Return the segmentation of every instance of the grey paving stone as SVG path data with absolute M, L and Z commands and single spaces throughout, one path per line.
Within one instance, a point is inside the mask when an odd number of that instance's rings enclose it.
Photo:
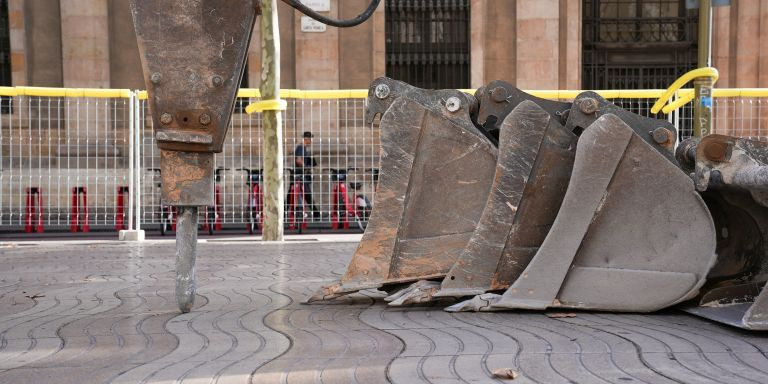
M 385 294 L 368 290 L 327 303 L 304 305 L 298 304 L 319 286 L 338 278 L 357 245 L 351 243 L 283 244 L 237 243 L 200 243 L 198 298 L 191 314 L 177 314 L 174 293 L 174 251 L 172 243 L 123 244 L 98 242 L 82 244 L 51 243 L 0 250 L 0 383 L 365 383 L 504 383 L 490 375 L 495 368 L 513 368 L 521 374 L 516 383 L 768 383 L 768 336 L 736 330 L 673 311 L 651 314 L 576 313 L 576 317 L 555 319 L 533 312 L 481 313 L 443 313 L 441 304 L 408 308 L 388 308 L 381 299 Z

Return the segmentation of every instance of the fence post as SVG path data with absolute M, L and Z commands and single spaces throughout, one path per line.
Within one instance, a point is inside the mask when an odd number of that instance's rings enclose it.
M 129 136 L 129 158 L 128 162 L 129 174 L 128 208 L 128 230 L 130 231 L 134 229 L 133 215 L 134 199 L 133 197 L 136 190 L 134 183 L 134 169 L 133 165 L 135 153 L 134 152 L 134 143 L 135 137 L 134 132 L 135 126 L 133 106 L 135 93 L 131 91 L 128 102 L 129 106 L 129 120 L 128 124 Z
M 128 160 L 129 176 L 129 189 L 128 193 L 129 205 L 129 210 L 128 219 L 129 225 L 128 230 L 120 230 L 119 235 L 119 240 L 132 241 L 143 241 L 145 236 L 144 231 L 140 229 L 140 183 L 141 171 L 138 166 L 140 157 L 139 148 L 138 144 L 140 140 L 139 129 L 140 126 L 138 116 L 138 91 L 133 90 L 129 94 L 129 115 L 128 119 L 129 143 L 129 156 Z M 135 228 L 134 225 L 134 217 L 135 219 Z
M 133 115 L 135 143 L 134 157 L 135 159 L 135 172 L 136 176 L 135 183 L 135 202 L 136 230 L 141 232 L 143 238 L 143 230 L 141 230 L 141 176 L 143 173 L 141 167 L 141 160 L 142 156 L 141 149 L 143 126 L 143 119 L 139 109 L 140 104 L 138 99 L 139 91 L 137 90 L 133 91 L 134 98 L 134 111 Z

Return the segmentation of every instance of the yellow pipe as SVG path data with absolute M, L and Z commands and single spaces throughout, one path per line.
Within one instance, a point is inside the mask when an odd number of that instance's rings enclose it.
M 97 97 L 126 98 L 130 96 L 130 91 L 126 89 L 93 89 L 71 88 L 33 87 L 7 87 L 0 87 L 0 96 L 8 97 L 21 96 L 56 97 Z M 281 89 L 281 99 L 339 99 L 344 98 L 359 99 L 367 97 L 367 89 L 341 90 L 305 90 Z M 658 98 L 664 94 L 666 90 L 596 90 L 595 92 L 606 98 L 628 98 L 647 99 Z M 719 88 L 713 90 L 713 97 L 741 97 L 768 98 L 768 88 Z M 550 99 L 574 99 L 582 90 L 524 90 L 535 96 Z M 244 98 L 260 98 L 258 89 L 245 89 L 238 90 L 237 97 Z M 678 90 L 678 96 L 682 98 L 693 94 L 693 89 L 686 88 Z M 138 100 L 147 100 L 147 92 L 143 90 L 137 92 Z M 461 90 L 470 93 L 474 90 Z
M 695 69 L 686 73 L 676 80 L 662 95 L 651 108 L 651 112 L 655 114 L 659 112 L 663 108 L 665 103 L 671 98 L 674 93 L 691 80 L 701 77 L 712 77 L 712 84 L 716 83 L 719 77 L 719 72 L 714 67 L 706 67 Z

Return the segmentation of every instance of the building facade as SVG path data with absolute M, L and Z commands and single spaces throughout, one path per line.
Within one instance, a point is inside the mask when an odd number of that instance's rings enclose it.
M 371 79 L 385 75 L 430 88 L 474 88 L 495 79 L 503 79 L 525 89 L 609 89 L 660 88 L 696 65 L 698 11 L 685 9 L 686 0 L 384 0 L 371 20 L 355 28 L 341 29 L 329 27 L 318 33 L 304 16 L 279 2 L 282 59 L 282 84 L 283 88 L 320 89 L 366 88 Z M 1 0 L 0 41 L 3 63 L 0 80 L 5 85 L 144 89 L 128 0 Z M 768 0 L 731 0 L 731 5 L 714 8 L 713 63 L 720 71 L 719 87 L 768 87 Z M 353 18 L 367 5 L 368 0 L 329 0 L 331 18 Z M 258 27 L 254 34 L 244 86 L 258 87 L 260 62 Z

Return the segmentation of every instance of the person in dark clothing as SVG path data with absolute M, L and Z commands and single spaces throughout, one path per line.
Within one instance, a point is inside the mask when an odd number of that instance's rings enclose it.
M 294 151 L 294 170 L 296 177 L 296 181 L 301 181 L 303 188 L 305 200 L 313 213 L 313 217 L 320 217 L 320 213 L 313 202 L 312 195 L 312 167 L 317 166 L 317 163 L 311 153 L 311 146 L 313 135 L 310 131 L 305 131 L 303 134 L 303 141 L 301 144 L 297 145 Z

